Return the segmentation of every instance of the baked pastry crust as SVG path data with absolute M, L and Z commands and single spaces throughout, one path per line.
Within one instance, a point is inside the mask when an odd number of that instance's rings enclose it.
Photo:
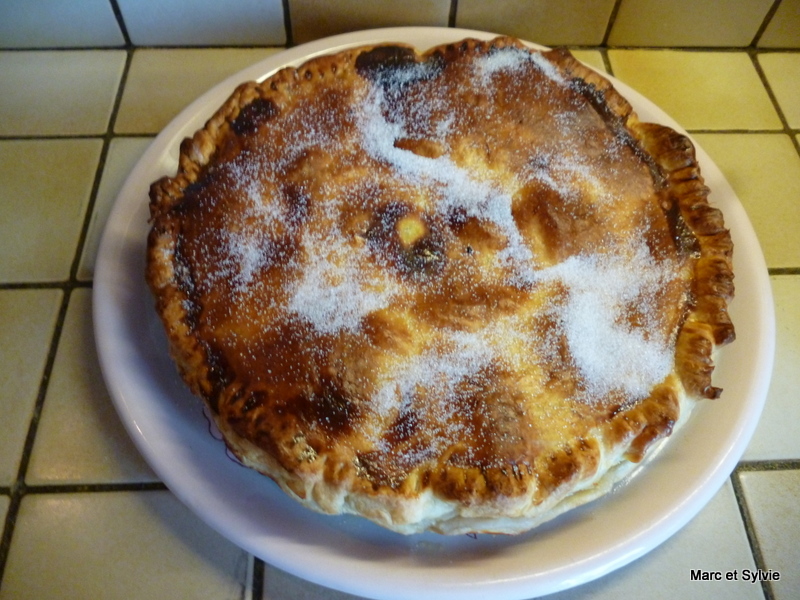
M 401 533 L 521 532 L 603 494 L 688 415 L 695 400 L 721 395 L 711 382 L 714 349 L 735 339 L 726 304 L 733 295 L 732 244 L 720 211 L 712 206 L 689 139 L 668 128 L 641 121 L 609 81 L 561 50 L 539 52 L 505 36 L 488 42 L 470 39 L 423 52 L 398 43 L 356 48 L 281 70 L 264 81 L 243 83 L 200 131 L 182 143 L 177 174 L 152 184 L 146 277 L 168 336 L 171 354 L 185 383 L 207 404 L 229 447 L 245 464 L 273 478 L 288 493 L 314 511 L 358 514 Z

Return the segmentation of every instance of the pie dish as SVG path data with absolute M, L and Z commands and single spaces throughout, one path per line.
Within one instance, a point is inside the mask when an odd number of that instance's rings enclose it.
M 204 400 L 231 450 L 247 465 L 275 479 L 284 490 L 310 508 L 324 512 L 358 514 L 400 533 L 520 533 L 603 494 L 687 417 L 696 401 L 721 394 L 711 381 L 714 349 L 734 339 L 726 303 L 733 295 L 732 242 L 719 210 L 712 207 L 689 139 L 662 125 L 642 123 L 612 84 L 562 51 L 538 52 L 509 37 L 484 41 L 468 39 L 423 52 L 398 43 L 353 48 L 283 70 L 263 81 L 243 84 L 201 129 L 182 144 L 178 173 L 153 183 L 147 275 L 179 371 L 191 390 Z
M 424 48 L 469 37 L 491 39 L 495 34 L 461 29 L 408 27 L 354 32 L 305 44 L 265 58 L 224 80 L 193 101 L 165 127 L 136 163 L 122 186 L 106 223 L 96 263 L 93 290 L 94 330 L 100 364 L 112 402 L 135 445 L 170 491 L 204 522 L 237 545 L 274 566 L 324 586 L 372 598 L 398 600 L 406 597 L 515 600 L 549 594 L 599 578 L 637 559 L 671 537 L 700 512 L 723 485 L 743 453 L 758 422 L 767 393 L 774 354 L 775 325 L 770 285 L 762 250 L 746 212 L 719 168 L 695 140 L 697 158 L 711 192 L 710 201 L 723 210 L 737 251 L 733 258 L 738 290 L 730 309 L 738 341 L 718 351 L 714 382 L 725 389 L 723 402 L 701 402 L 670 443 L 655 448 L 609 495 L 566 514 L 526 534 L 514 536 L 445 536 L 429 533 L 406 537 L 353 516 L 332 517 L 311 512 L 287 496 L 270 479 L 227 458 L 224 444 L 210 434 L 197 402 L 177 375 L 169 355 L 162 325 L 152 308 L 152 297 L 142 278 L 149 225 L 146 183 L 176 171 L 179 142 L 199 129 L 242 81 L 266 79 L 284 66 L 298 66 L 310 58 L 356 46 L 396 40 Z M 643 119 L 682 131 L 680 124 L 640 93 L 613 77 L 608 77 Z

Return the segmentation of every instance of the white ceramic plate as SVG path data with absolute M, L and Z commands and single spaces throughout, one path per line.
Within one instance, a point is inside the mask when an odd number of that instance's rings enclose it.
M 448 537 L 431 534 L 404 537 L 354 517 L 330 517 L 312 513 L 286 497 L 269 479 L 240 466 L 228 457 L 222 443 L 211 435 L 199 403 L 182 385 L 167 354 L 166 343 L 143 279 L 149 184 L 162 175 L 175 173 L 179 141 L 201 127 L 239 82 L 264 78 L 280 67 L 349 46 L 384 41 L 406 41 L 421 49 L 470 36 L 489 38 L 490 34 L 446 28 L 400 28 L 360 32 L 313 42 L 273 56 L 233 76 L 192 103 L 155 140 L 128 177 L 109 218 L 99 252 L 94 283 L 94 313 L 96 338 L 104 375 L 118 413 L 141 452 L 169 489 L 211 526 L 249 552 L 282 569 L 325 586 L 372 598 L 522 599 L 554 592 L 601 577 L 651 550 L 687 523 L 722 486 L 744 451 L 759 418 L 769 382 L 774 350 L 774 312 L 765 261 L 751 225 L 729 184 L 707 155 L 698 148 L 702 170 L 712 191 L 711 202 L 722 208 L 734 239 L 737 294 L 730 308 L 739 339 L 720 353 L 714 381 L 726 390 L 719 401 L 702 402 L 689 421 L 660 452 L 609 496 L 574 511 L 530 533 L 514 537 L 485 535 Z M 640 94 L 615 81 L 643 119 L 681 128 Z

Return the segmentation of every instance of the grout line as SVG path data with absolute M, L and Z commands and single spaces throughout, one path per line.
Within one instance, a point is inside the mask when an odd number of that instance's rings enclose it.
M 100 134 L 41 134 L 19 135 L 8 136 L 0 135 L 0 141 L 6 142 L 21 141 L 40 141 L 63 140 L 93 140 L 102 139 L 110 134 L 98 133 Z M 114 138 L 153 138 L 160 132 L 151 132 L 146 131 L 142 132 L 134 132 L 116 133 L 110 135 Z
M 153 139 L 161 132 L 126 132 L 124 133 L 113 133 L 112 138 L 116 140 L 123 139 Z
M 746 46 L 670 46 L 650 45 L 646 46 L 642 45 L 615 45 L 603 44 L 606 48 L 617 50 L 654 51 L 669 51 L 692 52 L 700 53 L 707 52 L 730 53 L 740 52 L 756 49 Z M 758 52 L 767 52 L 800 53 L 800 48 L 781 48 L 757 49 Z
M 221 50 L 268 49 L 282 49 L 289 48 L 288 44 L 274 43 L 276 44 L 219 44 L 209 45 L 177 44 L 173 45 L 159 44 L 94 46 L 56 47 L 45 46 L 29 47 L 0 47 L 0 52 L 18 53 L 31 52 L 68 52 L 85 51 L 138 50 L 144 49 L 151 50 Z
M 262 600 L 264 595 L 265 579 L 265 563 L 259 558 L 253 555 L 253 567 L 251 583 L 251 600 Z
M 33 53 L 42 52 L 72 52 L 95 51 L 125 50 L 126 46 L 122 43 L 117 45 L 91 46 L 44 46 L 22 47 L 6 47 L 0 46 L 0 52 L 17 53 L 22 53 L 29 52 Z
M 100 133 L 84 134 L 79 134 L 40 134 L 18 135 L 0 135 L 0 141 L 38 141 L 61 140 L 92 140 L 102 138 L 104 134 Z
M 168 490 L 167 486 L 161 482 L 137 482 L 133 483 L 101 483 L 32 485 L 24 485 L 24 495 L 40 495 L 55 494 L 78 493 L 108 493 L 130 491 L 163 491 Z
M 292 23 L 291 18 L 290 4 L 289 0 L 282 0 L 283 18 L 286 39 L 285 48 L 291 48 L 294 44 L 294 40 Z
M 111 137 L 107 135 L 103 137 L 103 142 L 88 203 L 86 207 L 86 212 L 76 246 L 75 252 L 71 266 L 68 285 L 72 286 L 78 279 L 78 273 L 85 246 L 92 220 L 96 203 L 97 196 L 105 166 L 111 142 Z
M 787 54 L 785 53 L 795 54 L 800 53 L 800 48 L 796 47 L 758 47 L 760 48 L 750 49 L 762 54 L 771 54 L 780 53 Z
M 10 501 L 7 510 L 3 530 L 0 536 L 0 589 L 2 589 L 2 584 L 5 567 L 10 548 L 13 529 L 15 527 L 21 499 L 20 495 L 16 493 L 12 488 L 10 495 Z
M 289 43 L 279 44 L 241 44 L 219 45 L 190 45 L 186 44 L 178 45 L 138 45 L 130 47 L 133 50 L 162 50 L 166 51 L 173 50 L 263 50 L 270 49 L 283 50 L 290 47 Z
M 287 36 L 287 42 L 283 44 L 279 43 L 269 44 L 158 44 L 91 46 L 75 46 L 71 47 L 59 46 L 13 47 L 0 47 L 0 52 L 18 53 L 31 52 L 65 52 L 88 51 L 132 50 L 146 49 L 151 50 L 200 50 L 285 49 L 294 46 L 293 36 Z M 580 44 L 560 44 L 578 48 L 648 51 L 716 52 L 725 53 L 740 52 L 750 50 L 763 54 L 778 53 L 785 53 L 796 54 L 800 53 L 800 47 L 783 47 L 753 48 L 749 46 L 667 46 L 645 45 L 612 45 L 603 40 L 598 44 L 594 43 Z
M 108 121 L 106 132 L 103 137 L 103 143 L 84 219 L 70 270 L 69 280 L 72 285 L 78 281 L 78 273 L 86 242 L 91 225 L 97 200 L 97 196 L 101 183 L 112 140 L 115 138 L 114 129 L 131 65 L 134 49 L 129 49 L 126 53 L 126 60 L 120 78 L 116 95 Z
M 133 57 L 136 47 L 129 47 L 127 51 L 126 59 L 120 79 L 114 103 L 110 115 L 106 133 L 106 137 L 110 139 L 114 136 L 114 130 L 124 91 L 129 75 Z
M 709 129 L 697 128 L 686 130 L 691 134 L 763 134 L 782 135 L 786 133 L 783 129 Z
M 800 155 L 800 141 L 797 136 L 793 135 L 794 130 L 792 129 L 780 104 L 758 59 L 758 52 L 750 48 L 747 52 L 755 69 L 782 124 L 784 133 L 788 135 L 798 155 Z
M 756 567 L 768 571 L 761 548 L 756 534 L 755 525 L 752 520 L 750 510 L 747 503 L 743 487 L 739 477 L 740 469 L 738 466 L 732 474 L 730 478 L 746 535 Z M 762 579 L 761 584 L 764 600 L 775 600 L 775 596 L 770 582 Z
M 769 275 L 773 276 L 796 275 L 800 275 L 800 267 L 780 267 L 776 268 L 768 268 Z
M 774 0 L 772 5 L 765 15 L 763 20 L 752 40 L 750 46 L 755 48 L 772 20 L 783 0 Z
M 36 52 L 66 52 L 153 49 L 151 50 L 202 49 L 208 50 L 288 48 L 295 45 L 291 29 L 291 18 L 288 10 L 284 10 L 284 22 L 286 30 L 287 43 L 239 44 L 131 44 L 96 46 L 42 46 L 20 47 L 4 47 L 0 44 L 0 51 L 13 53 Z M 617 45 L 609 44 L 605 38 L 600 43 L 572 44 L 565 44 L 572 47 L 622 50 L 659 51 L 714 52 L 729 53 L 747 51 L 753 51 L 764 54 L 777 53 L 787 53 L 796 54 L 800 53 L 800 47 L 765 47 L 755 48 L 751 46 L 727 46 L 671 45 L 667 46 L 657 45 L 639 45 L 621 44 Z M 453 13 L 453 3 L 457 6 L 458 0 L 451 0 L 451 8 L 449 13 L 448 20 L 457 18 L 457 12 Z M 288 5 L 289 0 L 281 0 Z M 456 25 L 447 24 L 452 27 Z
M 766 472 L 790 470 L 800 470 L 800 459 L 784 459 L 782 460 L 763 460 L 741 461 L 737 467 L 737 472 Z
M 80 287 L 91 287 L 91 282 L 81 281 L 72 282 L 68 281 L 58 281 L 54 282 L 18 282 L 0 283 L 0 290 L 20 290 L 35 289 L 39 290 L 46 289 L 57 289 L 65 292 Z
M 457 24 L 458 0 L 451 0 L 449 12 L 448 17 L 448 27 L 453 28 L 457 27 L 456 22 Z
M 616 0 L 611 12 L 609 18 L 604 35 L 602 40 L 601 45 L 608 48 L 608 41 L 622 3 L 622 0 Z
M 605 69 L 608 74 L 613 77 L 614 73 L 609 54 L 608 49 L 604 47 L 600 49 L 600 51 Z
M 565 48 L 569 50 L 576 50 L 595 51 L 602 52 L 605 48 L 604 46 L 596 44 L 571 44 L 552 45 L 551 48 Z
M 124 40 L 126 47 L 131 47 L 132 45 L 131 39 L 126 25 L 124 19 L 124 17 L 120 8 L 117 0 L 109 0 L 110 5 Z

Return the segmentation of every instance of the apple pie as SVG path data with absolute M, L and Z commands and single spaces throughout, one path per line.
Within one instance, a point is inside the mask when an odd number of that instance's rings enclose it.
M 303 505 L 326 514 L 356 514 L 400 533 L 520 533 L 602 495 L 686 419 L 695 403 L 721 395 L 712 382 L 715 349 L 735 339 L 726 304 L 733 297 L 732 242 L 720 211 L 711 205 L 690 139 L 666 127 L 642 121 L 609 81 L 564 50 L 539 51 L 507 36 L 486 41 L 469 39 L 424 50 L 394 43 L 351 48 L 279 70 L 263 81 L 242 83 L 202 128 L 181 144 L 178 172 L 151 185 L 146 277 L 169 342 L 170 353 L 185 383 L 207 406 L 231 451 L 246 465 L 266 475 Z

